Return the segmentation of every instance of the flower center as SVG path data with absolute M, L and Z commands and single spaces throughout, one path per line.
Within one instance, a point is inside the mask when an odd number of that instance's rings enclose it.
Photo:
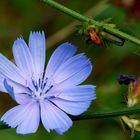
M 47 98 L 46 97 L 46 95 L 53 87 L 52 81 L 51 83 L 47 77 L 45 80 L 42 80 L 40 77 L 37 81 L 33 79 L 32 79 L 31 83 L 32 81 L 32 88 L 28 88 L 31 90 L 31 97 L 36 100 L 39 100 Z

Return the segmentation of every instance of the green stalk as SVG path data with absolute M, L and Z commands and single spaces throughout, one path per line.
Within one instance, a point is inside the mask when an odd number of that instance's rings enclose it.
M 135 37 L 132 36 L 123 32 L 122 32 L 115 28 L 113 28 L 110 26 L 101 22 L 96 21 L 86 16 L 82 15 L 81 14 L 66 7 L 52 0 L 43 0 L 45 3 L 58 10 L 78 20 L 82 22 L 90 22 L 88 21 L 93 22 L 91 23 L 98 27 L 101 27 L 110 33 L 111 33 L 122 38 L 138 45 L 140 45 L 140 40 Z
M 136 105 L 138 106 L 125 108 L 110 110 L 112 111 L 107 111 L 93 112 L 87 112 L 82 114 L 78 116 L 72 116 L 71 118 L 74 120 L 80 120 L 95 119 L 106 118 L 117 117 L 127 115 L 137 114 L 140 113 L 140 105 Z
M 117 117 L 127 115 L 137 114 L 140 113 L 140 105 L 138 105 L 134 107 L 125 108 L 117 109 L 112 110 L 114 111 L 110 111 L 94 112 L 87 112 L 82 114 L 78 116 L 70 116 L 71 119 L 75 121 L 80 120 L 96 119 L 105 118 Z M 1 122 L 0 123 L 0 129 L 4 129 L 9 128 L 5 123 Z

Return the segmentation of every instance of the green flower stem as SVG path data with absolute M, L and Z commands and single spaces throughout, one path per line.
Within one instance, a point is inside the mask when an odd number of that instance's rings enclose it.
M 82 22 L 87 22 L 92 20 L 92 23 L 98 26 L 100 26 L 98 22 L 89 18 L 85 16 L 80 14 L 80 13 L 74 11 L 58 3 L 52 0 L 43 0 L 43 1 L 52 7 L 66 14 L 71 16 L 76 19 Z
M 70 116 L 71 119 L 75 121 L 80 120 L 96 119 L 104 118 L 108 118 L 121 116 L 128 115 L 136 114 L 140 113 L 140 105 L 138 105 L 134 107 L 124 108 L 118 109 L 114 109 L 110 111 L 93 112 L 87 112 L 82 114 L 78 116 Z M 4 129 L 9 128 L 8 125 L 4 124 L 6 123 L 0 122 L 0 129 Z
M 66 14 L 71 16 L 72 17 L 82 22 L 90 22 L 88 21 L 92 22 L 92 24 L 98 27 L 101 27 L 110 33 L 111 33 L 124 39 L 132 42 L 138 45 L 140 45 L 140 39 L 137 39 L 137 38 L 125 33 L 120 31 L 117 29 L 112 27 L 107 24 L 105 24 L 101 22 L 96 21 L 86 16 L 82 15 L 81 14 L 66 7 L 52 0 L 42 0 L 46 3 L 52 7 Z
M 138 105 L 134 107 L 124 108 L 118 109 L 114 109 L 110 111 L 106 111 L 94 112 L 87 112 L 82 114 L 78 116 L 72 116 L 71 118 L 74 120 L 82 120 L 93 119 L 108 118 L 121 116 L 128 115 L 136 114 L 140 113 L 140 105 Z

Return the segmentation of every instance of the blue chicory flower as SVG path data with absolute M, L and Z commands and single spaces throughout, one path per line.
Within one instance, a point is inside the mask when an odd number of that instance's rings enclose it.
M 44 72 L 45 64 L 45 37 L 44 32 L 31 32 L 29 38 L 29 43 L 27 47 L 27 45 L 22 37 L 16 40 L 13 45 L 13 52 L 14 58 L 16 65 L 14 64 L 1 54 L 0 55 L 0 91 L 6 92 L 19 104 L 8 111 L 2 116 L 1 120 L 8 124 L 12 128 L 17 128 L 16 131 L 19 134 L 27 134 L 36 132 L 39 126 L 40 120 L 47 131 L 54 130 L 59 134 L 62 134 L 69 129 L 72 125 L 72 121 L 67 114 L 78 115 L 86 111 L 90 104 L 92 100 L 96 98 L 95 95 L 95 86 L 91 85 L 78 85 L 81 83 L 88 77 L 92 70 L 92 65 L 91 63 L 84 54 L 75 55 L 76 51 L 76 47 L 68 43 L 64 43 L 59 46 L 54 52 L 51 57 L 49 61 L 45 71 Z

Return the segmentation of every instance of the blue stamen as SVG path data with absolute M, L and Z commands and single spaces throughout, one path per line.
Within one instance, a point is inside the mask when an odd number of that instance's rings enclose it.
M 41 79 L 39 77 L 39 86 L 41 86 Z
M 32 82 L 32 83 L 36 90 L 37 91 L 38 91 L 38 87 L 34 81 L 33 79 Z
M 52 84 L 49 88 L 50 89 L 47 89 L 45 93 L 49 92 L 50 90 L 53 86 Z
M 49 99 L 54 99 L 56 97 L 54 96 L 50 96 Z

